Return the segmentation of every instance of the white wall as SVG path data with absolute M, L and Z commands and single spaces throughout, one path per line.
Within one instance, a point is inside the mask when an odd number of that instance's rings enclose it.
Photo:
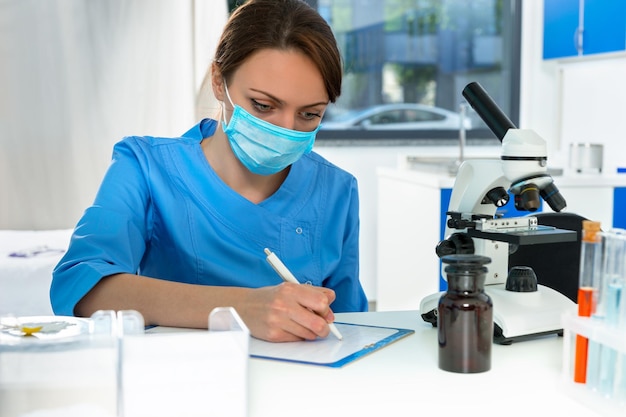
M 400 150 L 395 148 L 373 147 L 337 147 L 333 148 L 316 146 L 314 150 L 339 166 L 355 175 L 359 185 L 361 233 L 360 238 L 360 277 L 366 294 L 369 300 L 375 300 L 376 292 L 376 234 L 377 216 L 376 167 L 381 166 L 391 167 L 396 166 L 396 153 Z
M 568 167 L 569 144 L 582 142 L 599 143 L 604 145 L 604 172 L 615 173 L 616 167 L 626 167 L 626 132 L 619 127 L 626 113 L 626 53 L 599 55 L 580 59 L 576 58 L 559 61 L 542 61 L 543 33 L 543 0 L 522 2 L 523 7 L 520 127 L 535 129 L 549 144 L 549 159 L 552 164 Z
M 0 228 L 33 230 L 70 228 L 74 226 L 86 207 L 92 202 L 98 186 L 110 163 L 113 144 L 130 134 L 173 136 L 185 132 L 195 121 L 196 95 L 227 15 L 226 0 L 194 0 L 185 2 L 129 0 L 92 1 L 36 0 L 0 0 L 0 191 Z M 212 106 L 208 100 L 200 104 L 204 107 Z
M 626 167 L 626 131 L 619 128 L 626 112 L 626 54 L 619 54 L 608 57 L 581 60 L 577 59 L 561 62 L 542 60 L 543 37 L 543 0 L 522 1 L 522 43 L 520 99 L 520 128 L 533 129 L 547 141 L 549 166 L 567 169 L 569 144 L 580 142 L 602 143 L 604 147 L 604 172 L 615 172 L 616 167 Z M 318 146 L 316 151 L 354 174 L 359 182 L 361 201 L 361 279 L 369 300 L 376 300 L 376 246 L 377 190 L 376 167 L 396 167 L 398 155 L 420 155 L 441 151 L 419 147 L 328 147 Z M 451 155 L 455 155 L 456 149 L 451 147 L 446 151 Z M 475 149 L 467 151 L 482 152 Z

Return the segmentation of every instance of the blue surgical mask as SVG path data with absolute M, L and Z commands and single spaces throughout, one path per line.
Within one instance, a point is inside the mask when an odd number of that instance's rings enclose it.
M 234 110 L 228 125 L 225 119 L 225 108 L 223 108 L 222 125 L 234 153 L 244 166 L 254 174 L 265 175 L 270 175 L 281 171 L 298 160 L 303 155 L 310 152 L 313 146 L 319 127 L 312 131 L 305 132 L 293 130 L 274 125 L 254 116 L 239 106 L 234 104 L 230 98 L 226 84 L 224 83 L 226 94 Z

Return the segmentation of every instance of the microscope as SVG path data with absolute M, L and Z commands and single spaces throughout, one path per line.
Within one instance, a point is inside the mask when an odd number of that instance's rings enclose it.
M 467 85 L 462 93 L 468 102 L 502 143 L 500 160 L 466 160 L 460 165 L 454 184 L 448 209 L 444 239 L 436 246 L 436 253 L 440 257 L 450 254 L 479 254 L 490 258 L 484 291 L 492 298 L 494 318 L 494 343 L 507 344 L 551 334 L 563 334 L 561 319 L 563 312 L 576 312 L 576 304 L 567 297 L 554 289 L 538 284 L 532 268 L 525 266 L 509 266 L 509 255 L 521 245 L 577 241 L 576 232 L 540 225 L 534 215 L 504 218 L 496 211 L 508 203 L 512 194 L 514 207 L 519 211 L 533 212 L 540 208 L 542 198 L 555 213 L 564 210 L 567 204 L 547 171 L 547 151 L 545 141 L 532 130 L 518 129 L 500 109 L 479 83 L 474 82 Z M 423 320 L 437 326 L 437 304 L 443 293 L 435 293 L 421 300 L 420 311 Z

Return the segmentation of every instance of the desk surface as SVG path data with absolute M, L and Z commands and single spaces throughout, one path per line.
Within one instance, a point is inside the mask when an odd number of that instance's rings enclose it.
M 499 414 L 528 415 L 601 416 L 574 397 L 567 387 L 572 385 L 563 377 L 562 366 L 563 339 L 556 336 L 516 343 L 509 346 L 494 345 L 492 352 L 492 368 L 489 372 L 474 374 L 459 374 L 443 371 L 438 368 L 437 344 L 437 330 L 422 321 L 417 312 L 337 313 L 336 321 L 415 329 L 415 333 L 355 362 L 338 369 L 251 358 L 249 366 L 249 416 L 390 416 L 417 415 L 437 410 L 438 415 L 457 411 L 467 415 L 495 415 Z

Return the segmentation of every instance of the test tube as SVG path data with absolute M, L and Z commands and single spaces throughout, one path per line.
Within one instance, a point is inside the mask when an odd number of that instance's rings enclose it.
M 626 230 L 614 228 L 602 234 L 604 253 L 603 271 L 600 289 L 594 315 L 607 326 L 617 328 L 619 320 L 621 298 L 624 276 L 624 259 L 626 252 Z M 588 375 L 597 373 L 597 388 L 604 395 L 608 397 L 613 396 L 616 374 L 617 350 L 604 345 L 599 345 L 598 354 L 599 363 L 592 362 L 591 345 L 590 340 L 588 366 Z
M 615 380 L 615 387 L 614 389 L 616 402 L 626 404 L 626 352 L 622 349 L 619 354 L 616 366 L 617 372 Z M 623 284 L 619 309 L 618 328 L 617 332 L 620 334 L 626 334 L 626 276 L 622 276 L 623 279 L 622 284 Z M 622 261 L 626 275 L 626 256 Z
M 578 302 L 578 316 L 590 317 L 595 310 L 595 306 L 600 275 L 602 267 L 602 241 L 600 231 L 600 222 L 587 220 L 583 220 L 582 225 L 581 253 L 579 277 Z M 577 334 L 576 339 L 574 370 L 574 381 L 578 383 L 586 383 L 587 377 L 588 338 Z

